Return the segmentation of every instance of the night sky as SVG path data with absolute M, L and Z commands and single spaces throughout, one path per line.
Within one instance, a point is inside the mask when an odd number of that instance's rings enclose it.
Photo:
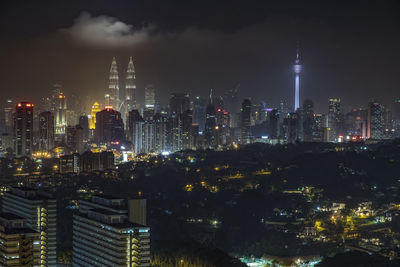
M 0 74 L 1 84 L 0 97 L 38 102 L 40 97 L 49 94 L 53 83 L 62 83 L 67 95 L 76 94 L 83 98 L 90 95 L 90 101 L 102 100 L 106 89 L 112 56 L 117 57 L 122 87 L 129 56 L 135 56 L 139 103 L 143 97 L 144 85 L 149 82 L 155 85 L 157 97 L 163 105 L 167 102 L 170 92 L 187 92 L 193 95 L 207 95 L 211 87 L 219 94 L 240 84 L 240 97 L 250 97 L 254 103 L 264 100 L 268 106 L 276 106 L 282 97 L 292 103 L 294 95 L 294 76 L 292 71 L 296 50 L 296 41 L 300 43 L 301 59 L 304 67 L 301 85 L 301 102 L 307 97 L 313 99 L 317 112 L 326 112 L 328 97 L 340 97 L 346 110 L 350 107 L 366 107 L 368 101 L 375 98 L 389 104 L 400 95 L 400 1 L 313 1 L 292 1 L 286 0 L 266 1 L 182 1 L 153 0 L 141 1 L 73 1 L 69 0 L 45 1 L 17 1 L 2 2 L 0 21 L 1 38 L 0 47 L 1 69 Z

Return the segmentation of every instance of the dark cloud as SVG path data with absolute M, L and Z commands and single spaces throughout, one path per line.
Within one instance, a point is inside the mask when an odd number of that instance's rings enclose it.
M 79 17 L 75 19 L 73 25 L 66 29 L 61 29 L 60 32 L 66 34 L 76 42 L 86 45 L 100 47 L 111 47 L 116 48 L 134 46 L 145 42 L 152 38 L 157 38 L 153 35 L 151 38 L 151 33 L 154 27 L 150 26 L 143 26 L 137 29 L 136 29 L 131 25 L 121 21 L 116 18 L 104 15 L 98 16 L 93 16 L 87 12 L 83 12 Z

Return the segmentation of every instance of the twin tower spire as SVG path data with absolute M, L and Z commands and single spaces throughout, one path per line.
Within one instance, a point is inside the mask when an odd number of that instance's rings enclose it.
M 136 84 L 135 82 L 136 78 L 135 74 L 135 70 L 132 57 L 130 57 L 127 69 L 125 85 L 125 93 L 121 102 L 119 87 L 119 77 L 116 59 L 113 57 L 111 66 L 110 71 L 108 91 L 105 95 L 105 106 L 112 106 L 114 110 L 120 111 L 123 114 L 128 112 L 136 108 Z M 122 112 L 121 111 L 126 111 Z

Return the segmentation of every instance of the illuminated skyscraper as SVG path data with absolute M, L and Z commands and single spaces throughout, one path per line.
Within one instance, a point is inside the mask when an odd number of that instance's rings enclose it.
M 145 120 L 151 120 L 155 113 L 155 90 L 153 85 L 147 85 L 145 88 L 145 106 L 143 114 Z
M 216 128 L 217 126 L 216 111 L 215 107 L 213 103 L 213 91 L 211 88 L 210 93 L 209 102 L 206 107 L 205 126 L 204 132 L 205 146 L 208 147 L 214 147 L 216 144 Z
M 132 57 L 130 57 L 127 69 L 126 81 L 125 88 L 125 113 L 128 114 L 132 109 L 136 109 L 136 84 L 135 82 L 136 78 L 135 74 L 135 70 Z M 127 115 L 126 118 L 128 117 Z
M 299 81 L 301 70 L 302 72 L 302 65 L 300 64 L 299 53 L 299 47 L 297 47 L 296 59 L 293 69 L 295 73 L 295 96 L 294 111 L 296 111 L 300 106 L 299 107 L 300 98 L 299 94 L 300 86 L 300 79 Z
M 180 149 L 190 149 L 193 147 L 192 144 L 192 116 L 193 112 L 190 110 L 186 110 L 180 115 L 181 127 L 180 136 L 182 148 Z
M 15 105 L 12 100 L 7 100 L 6 103 L 6 105 L 4 109 L 4 120 L 5 128 L 4 132 L 6 133 L 10 133 L 11 134 L 13 126 L 13 113 L 15 109 Z
M 315 114 L 314 120 L 313 139 L 314 142 L 326 142 L 328 141 L 327 122 L 327 116 L 323 114 Z
M 128 126 L 127 125 L 128 131 L 128 137 L 131 142 L 132 142 L 134 149 L 135 154 L 139 154 L 142 152 L 143 136 L 142 132 L 143 130 L 144 121 L 138 110 L 132 109 L 129 113 L 127 122 Z
M 67 124 L 67 106 L 66 97 L 61 91 L 55 101 L 56 105 L 56 115 L 55 119 L 56 129 L 56 135 L 60 141 L 61 138 L 62 139 L 65 134 L 65 132 Z
M 203 132 L 205 128 L 205 122 L 206 114 L 205 114 L 207 102 L 206 99 L 202 98 L 199 96 L 197 96 L 194 101 L 193 118 L 193 123 L 195 123 L 199 125 L 199 131 Z
M 91 113 L 89 119 L 89 129 L 94 130 L 96 125 L 96 113 L 101 111 L 101 110 L 100 106 L 98 102 L 94 102 L 94 103 L 91 109 Z
M 368 116 L 367 133 L 367 137 L 373 139 L 382 139 L 383 137 L 384 128 L 383 124 L 383 106 L 380 101 L 371 101 L 370 103 L 369 101 L 368 112 Z
M 155 90 L 153 85 L 150 84 L 145 87 L 145 107 L 148 108 L 153 108 L 154 110 L 155 100 Z
M 108 90 L 105 96 L 105 105 L 108 106 L 112 106 L 115 110 L 119 111 L 120 107 L 119 88 L 119 79 L 117 65 L 115 57 L 113 57 L 112 64 L 111 64 L 109 80 L 109 85 Z
M 33 104 L 29 102 L 19 102 L 16 106 L 16 110 L 14 118 L 14 154 L 18 157 L 30 156 L 32 152 L 33 140 Z
M 329 141 L 334 143 L 337 139 L 339 134 L 341 118 L 341 102 L 340 98 L 331 98 L 333 99 L 329 99 L 328 114 L 328 119 L 329 137 Z
M 251 141 L 251 102 L 249 99 L 245 99 L 242 103 L 241 116 L 241 143 L 244 144 L 249 144 Z

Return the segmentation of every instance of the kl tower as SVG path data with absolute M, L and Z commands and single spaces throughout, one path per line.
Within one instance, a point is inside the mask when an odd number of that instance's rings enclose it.
M 299 56 L 299 45 L 297 45 L 297 50 L 295 63 L 293 67 L 293 69 L 295 73 L 295 96 L 294 111 L 296 111 L 300 106 L 299 101 L 299 89 L 300 91 L 299 84 L 299 80 L 302 67 L 300 63 Z

